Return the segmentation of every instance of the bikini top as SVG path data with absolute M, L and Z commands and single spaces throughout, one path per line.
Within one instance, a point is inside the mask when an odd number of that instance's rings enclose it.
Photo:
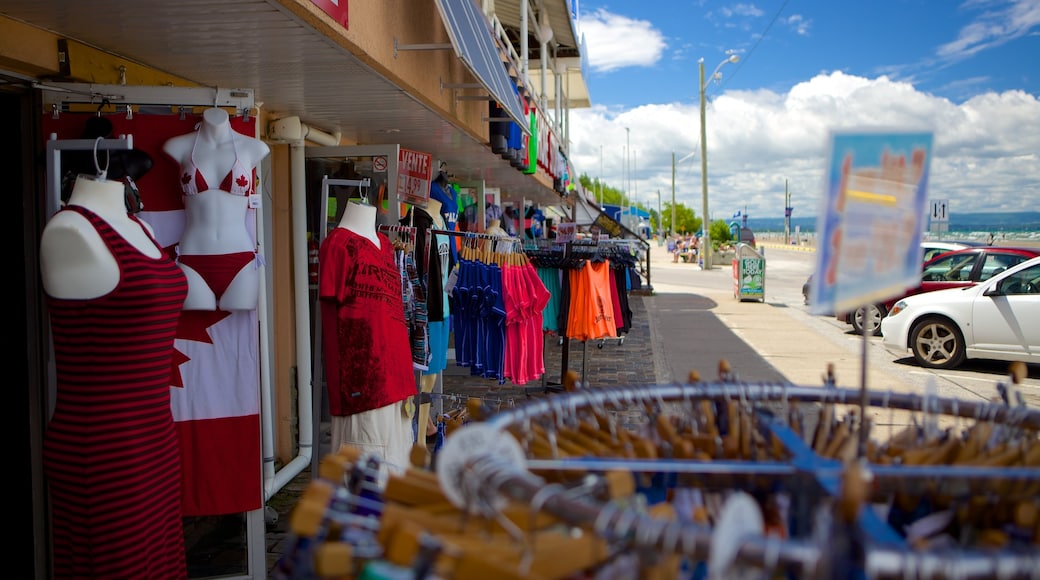
M 232 145 L 235 149 L 235 161 L 230 171 L 219 184 L 218 189 L 233 195 L 249 196 L 255 192 L 255 182 L 252 169 L 241 162 L 238 155 L 236 142 L 232 133 Z M 183 166 L 180 179 L 183 194 L 187 196 L 193 196 L 211 189 L 195 162 L 194 157 L 200 134 L 197 130 L 188 165 Z M 228 123 L 228 131 L 233 133 L 232 127 Z

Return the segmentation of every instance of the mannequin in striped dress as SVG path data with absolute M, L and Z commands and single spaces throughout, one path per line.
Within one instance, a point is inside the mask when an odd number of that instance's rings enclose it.
M 44 438 L 44 466 L 52 512 L 53 577 L 132 578 L 182 578 L 187 577 L 181 511 L 181 459 L 170 407 L 170 383 L 174 335 L 188 287 L 183 273 L 157 243 L 147 225 L 127 213 L 122 182 L 79 177 L 66 207 L 49 220 L 41 240 L 41 272 L 51 324 L 57 376 L 52 413 Z

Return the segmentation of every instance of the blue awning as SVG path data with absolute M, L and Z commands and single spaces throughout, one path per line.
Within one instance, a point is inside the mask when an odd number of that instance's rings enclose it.
M 493 98 L 525 134 L 529 134 L 529 123 L 515 83 L 510 78 L 500 57 L 496 42 L 488 19 L 473 0 L 437 0 L 437 6 L 445 25 L 456 53 Z

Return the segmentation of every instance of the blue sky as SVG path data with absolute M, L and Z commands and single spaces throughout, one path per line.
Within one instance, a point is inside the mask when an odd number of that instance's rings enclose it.
M 782 217 L 785 186 L 791 193 L 795 216 L 815 216 L 824 178 L 829 133 L 833 130 L 932 131 L 936 135 L 929 198 L 947 200 L 951 212 L 1040 210 L 1040 0 L 875 0 L 854 2 L 835 0 L 762 0 L 734 3 L 701 0 L 577 1 L 577 28 L 586 37 L 588 66 L 585 76 L 593 107 L 570 111 L 571 158 L 576 170 L 628 191 L 631 197 L 656 208 L 658 190 L 664 203 L 672 198 L 672 153 L 676 160 L 676 199 L 701 214 L 698 60 L 703 58 L 706 77 L 732 53 L 740 60 L 720 67 L 721 78 L 706 87 L 710 209 L 712 219 L 725 219 L 746 207 L 751 217 Z

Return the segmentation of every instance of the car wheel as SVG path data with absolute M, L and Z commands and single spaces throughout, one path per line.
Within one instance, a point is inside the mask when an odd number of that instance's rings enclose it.
M 939 369 L 949 369 L 959 366 L 965 358 L 965 341 L 958 327 L 947 319 L 935 316 L 926 318 L 915 324 L 910 333 L 910 347 L 917 362 L 924 367 Z
M 855 310 L 850 318 L 851 323 L 854 330 L 857 334 L 862 334 L 865 326 L 868 334 L 874 336 L 880 336 L 880 324 L 882 319 L 886 314 L 886 308 L 882 305 L 869 305 Z

